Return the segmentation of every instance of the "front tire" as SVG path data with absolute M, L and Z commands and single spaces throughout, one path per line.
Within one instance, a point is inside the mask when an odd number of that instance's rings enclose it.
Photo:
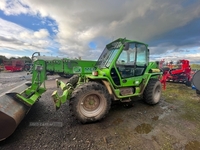
M 100 120 L 106 116 L 106 115 L 109 111 L 111 104 L 111 99 L 109 94 L 107 90 L 102 84 L 94 82 L 88 82 L 76 88 L 72 94 L 72 98 L 70 100 L 70 110 L 72 113 L 76 118 L 78 120 L 82 123 L 86 123 L 93 122 Z
M 145 102 L 152 105 L 156 104 L 160 101 L 161 95 L 162 86 L 159 80 L 157 79 L 153 79 L 153 78 L 149 80 L 149 82 L 146 87 L 144 91 L 143 96 Z

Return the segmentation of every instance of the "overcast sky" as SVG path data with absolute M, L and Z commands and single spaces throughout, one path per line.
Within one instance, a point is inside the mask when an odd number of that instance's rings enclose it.
M 96 60 L 104 48 L 106 44 L 120 37 L 143 42 L 149 45 L 151 60 L 171 59 L 169 60 L 188 59 L 192 62 L 200 62 L 200 0 L 149 0 L 147 1 L 137 0 L 65 0 L 0 0 L 0 54 L 8 57 L 13 56 L 31 56 L 32 53 L 38 51 L 43 55 L 69 57 L 67 58 L 81 57 L 84 59 Z

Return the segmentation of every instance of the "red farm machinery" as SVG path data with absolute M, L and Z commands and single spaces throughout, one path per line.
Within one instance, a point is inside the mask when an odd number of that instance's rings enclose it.
M 188 86 L 191 86 L 192 72 L 189 62 L 189 60 L 187 60 L 183 59 L 178 61 L 174 64 L 171 60 L 171 62 L 166 62 L 166 64 L 164 60 L 161 60 L 160 63 L 160 68 L 163 72 L 163 80 L 168 81 L 175 82 L 179 82 L 184 83 Z
M 3 61 L 4 69 L 5 70 L 13 72 L 26 70 L 26 71 L 30 70 L 31 64 L 32 63 L 25 63 L 25 61 L 24 60 L 16 59 L 12 59 L 14 60 L 9 60 Z

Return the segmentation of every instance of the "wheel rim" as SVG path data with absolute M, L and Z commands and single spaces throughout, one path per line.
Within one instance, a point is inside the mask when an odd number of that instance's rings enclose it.
M 105 102 L 100 99 L 102 99 L 101 96 L 100 96 L 97 94 L 89 94 L 84 97 L 83 98 L 80 104 L 80 110 L 83 115 L 89 117 L 94 117 L 100 114 L 104 108 L 104 106 Z
M 156 103 L 160 100 L 161 92 L 161 88 L 158 84 L 158 86 L 156 86 L 154 93 L 154 99 Z

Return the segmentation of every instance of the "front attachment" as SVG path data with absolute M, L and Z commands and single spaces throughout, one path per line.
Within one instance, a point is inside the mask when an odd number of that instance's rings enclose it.
M 66 101 L 70 99 L 71 95 L 71 94 L 73 90 L 74 89 L 72 84 L 70 83 L 65 84 L 64 82 L 57 80 L 56 79 L 56 83 L 58 88 L 60 87 L 62 89 L 63 93 L 61 96 L 59 96 L 57 90 L 53 92 L 51 96 L 52 96 L 53 100 L 53 101 L 55 105 L 56 110 L 58 110 L 60 108 L 61 104 L 65 103 Z
M 3 140 L 9 136 L 14 132 L 18 125 L 24 117 L 30 108 L 29 106 L 19 100 L 18 101 L 17 94 L 24 90 L 30 85 L 28 84 L 23 84 L 21 85 L 20 85 L 16 88 L 11 89 L 9 93 L 1 93 L 0 98 L 0 141 Z

